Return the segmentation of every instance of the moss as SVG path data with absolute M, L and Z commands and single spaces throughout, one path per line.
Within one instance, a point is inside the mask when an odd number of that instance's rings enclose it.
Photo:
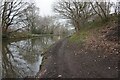
M 76 33 L 72 35 L 69 39 L 70 42 L 81 43 L 83 43 L 88 35 L 88 32 L 86 31 L 83 31 Z

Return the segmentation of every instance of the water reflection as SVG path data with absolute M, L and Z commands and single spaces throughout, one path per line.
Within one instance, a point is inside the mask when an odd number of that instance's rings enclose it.
M 56 36 L 52 36 L 50 37 L 44 37 L 31 39 L 23 40 L 15 42 L 5 41 L 2 43 L 2 69 L 3 67 L 2 73 L 2 77 L 5 78 L 22 78 L 28 76 L 35 76 L 38 71 L 39 71 L 39 67 L 41 63 L 42 58 L 41 53 L 46 49 L 52 44 L 59 39 L 61 38 Z

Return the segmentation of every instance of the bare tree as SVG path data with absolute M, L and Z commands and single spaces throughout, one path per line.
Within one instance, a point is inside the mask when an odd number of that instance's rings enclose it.
M 110 10 L 113 4 L 114 3 L 106 2 L 90 2 L 91 5 L 95 13 L 102 19 L 107 19 L 108 18 L 110 14 Z
M 18 29 L 17 31 L 21 29 L 19 29 L 17 27 L 19 26 L 16 27 L 15 25 L 18 24 L 20 25 L 21 22 L 24 23 L 24 20 L 20 18 L 22 13 L 22 11 L 25 7 L 26 5 L 27 7 L 27 3 L 23 3 L 23 2 L 18 0 L 14 0 L 10 2 L 4 2 L 4 3 L 1 7 L 1 11 L 2 21 L 1 25 L 2 27 L 2 31 L 3 35 L 8 35 L 9 31 L 7 30 L 12 27 L 13 27 L 17 28 Z
M 27 26 L 28 30 L 32 33 L 34 33 L 35 30 L 38 25 L 37 26 L 37 21 L 39 21 L 40 16 L 38 15 L 39 13 L 39 8 L 38 8 L 32 3 L 33 4 L 29 4 L 29 6 L 25 9 L 23 11 L 23 17 L 26 17 L 27 23 L 28 28 Z
M 55 12 L 61 14 L 59 15 L 63 15 L 61 16 L 67 19 L 71 20 L 71 22 L 75 28 L 76 31 L 79 31 L 81 26 L 82 26 L 82 22 L 83 24 L 89 16 L 90 17 L 92 14 L 91 15 L 92 11 L 90 7 L 89 8 L 90 4 L 91 3 L 85 2 L 80 2 L 76 0 L 72 1 L 68 0 L 70 1 L 62 1 L 64 0 L 60 1 L 54 6 L 54 10 Z

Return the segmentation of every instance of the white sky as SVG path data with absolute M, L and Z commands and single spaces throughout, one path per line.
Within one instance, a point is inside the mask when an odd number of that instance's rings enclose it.
M 40 8 L 40 15 L 42 16 L 53 15 L 54 13 L 52 9 L 54 2 L 58 0 L 30 0 L 28 1 L 33 2 L 37 5 L 36 6 Z M 108 0 L 114 2 L 118 1 L 120 0 Z M 104 1 L 105 0 L 103 0 L 103 1 Z
M 56 1 L 54 0 L 34 0 L 34 1 L 36 5 L 36 6 L 40 8 L 40 15 L 45 16 L 49 15 L 53 15 L 52 6 L 52 4 Z

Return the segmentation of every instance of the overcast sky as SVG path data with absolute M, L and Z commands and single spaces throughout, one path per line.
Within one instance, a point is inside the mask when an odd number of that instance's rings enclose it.
M 30 2 L 34 2 L 36 5 L 36 6 L 40 8 L 40 15 L 45 16 L 49 15 L 53 15 L 54 13 L 52 10 L 54 2 L 58 0 L 30 0 Z M 115 1 L 119 1 L 117 0 L 109 0 L 115 2 Z
M 34 0 L 34 1 L 36 5 L 36 6 L 40 8 L 40 15 L 44 16 L 49 15 L 53 15 L 52 7 L 53 3 L 57 0 Z

